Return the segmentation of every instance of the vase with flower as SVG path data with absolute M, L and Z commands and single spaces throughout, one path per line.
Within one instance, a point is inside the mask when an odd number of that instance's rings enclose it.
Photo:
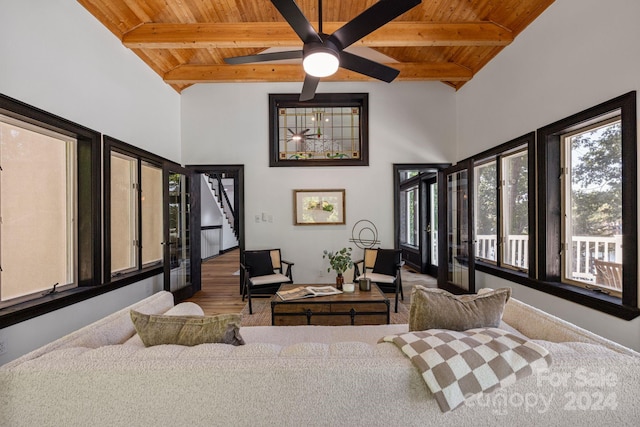
M 353 262 L 351 258 L 351 254 L 352 248 L 343 248 L 335 252 L 324 250 L 323 255 L 323 259 L 328 259 L 330 265 L 327 269 L 327 273 L 333 270 L 337 273 L 336 280 L 336 285 L 337 289 L 342 290 L 342 286 L 344 282 L 343 273 L 348 269 L 353 268 Z

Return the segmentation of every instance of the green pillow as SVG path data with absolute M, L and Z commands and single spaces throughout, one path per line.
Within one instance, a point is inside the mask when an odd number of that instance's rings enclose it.
M 241 314 L 225 314 L 214 316 L 182 316 L 145 314 L 132 310 L 130 314 L 135 328 L 146 347 L 164 344 L 172 344 L 188 346 L 192 346 L 204 343 L 223 343 L 235 345 L 243 345 L 244 341 L 239 332 Z
M 481 294 L 454 295 L 441 289 L 426 288 L 417 284 L 412 292 L 409 316 L 409 331 L 420 331 L 430 329 L 445 329 L 459 331 L 484 327 L 499 327 L 505 305 L 511 294 L 511 288 L 502 288 Z

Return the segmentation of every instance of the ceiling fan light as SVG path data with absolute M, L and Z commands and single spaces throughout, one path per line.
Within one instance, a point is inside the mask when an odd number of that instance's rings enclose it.
M 303 60 L 303 67 L 306 73 L 315 77 L 326 77 L 332 75 L 338 70 L 339 64 L 339 59 L 335 52 L 331 49 L 319 47 L 314 49 L 306 55 Z

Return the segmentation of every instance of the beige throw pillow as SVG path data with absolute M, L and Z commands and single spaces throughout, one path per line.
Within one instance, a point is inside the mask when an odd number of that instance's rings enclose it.
M 409 331 L 420 331 L 430 329 L 445 329 L 459 331 L 483 327 L 499 327 L 505 305 L 511 294 L 511 288 L 502 288 L 481 294 L 454 295 L 441 289 L 426 288 L 417 284 L 412 292 L 409 316 Z
M 132 310 L 131 318 L 138 334 L 146 346 L 169 344 L 192 346 L 204 343 L 223 343 L 235 345 L 243 345 L 244 341 L 239 333 L 241 314 L 226 314 L 214 316 L 184 316 L 145 314 Z

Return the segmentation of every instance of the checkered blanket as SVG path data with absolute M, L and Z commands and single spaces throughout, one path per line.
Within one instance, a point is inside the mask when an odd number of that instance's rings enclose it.
M 465 331 L 457 331 L 434 329 L 387 336 L 379 340 L 396 344 L 411 360 L 420 372 L 443 412 L 448 412 L 462 405 L 466 400 L 514 383 L 518 379 L 528 376 L 535 370 L 546 369 L 551 363 L 551 358 L 547 350 L 535 343 L 518 337 L 499 328 L 478 328 Z

